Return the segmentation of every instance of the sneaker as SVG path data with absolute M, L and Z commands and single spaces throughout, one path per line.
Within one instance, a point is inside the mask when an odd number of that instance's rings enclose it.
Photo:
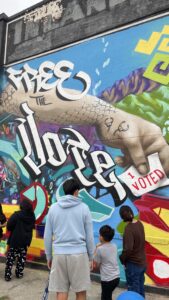
M 18 273 L 14 274 L 17 276 L 15 277 L 19 279 L 23 277 L 23 274 L 17 274 Z
M 5 281 L 10 281 L 12 279 L 9 277 L 5 277 Z

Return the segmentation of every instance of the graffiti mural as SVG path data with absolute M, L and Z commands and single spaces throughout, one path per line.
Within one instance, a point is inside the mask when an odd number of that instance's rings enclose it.
M 111 33 L 85 41 L 73 46 L 38 57 L 1 69 L 0 90 L 0 198 L 5 213 L 8 218 L 13 211 L 17 210 L 20 202 L 24 196 L 32 201 L 36 217 L 36 225 L 31 246 L 28 253 L 29 259 L 38 262 L 45 262 L 43 238 L 46 214 L 51 204 L 57 201 L 57 196 L 63 195 L 62 183 L 67 178 L 76 176 L 81 186 L 80 195 L 82 199 L 89 207 L 93 218 L 95 242 L 97 243 L 99 228 L 105 224 L 111 225 L 116 230 L 115 239 L 120 254 L 122 246 L 122 233 L 124 226 L 119 215 L 119 209 L 122 204 L 130 205 L 136 217 L 139 215 L 144 225 L 146 234 L 146 249 L 148 265 L 146 276 L 146 283 L 152 285 L 163 285 L 169 287 L 169 164 L 169 85 L 169 17 L 165 16 L 158 19 L 137 25 L 118 32 Z M 4 228 L 4 237 L 0 244 L 1 256 L 5 253 L 7 233 Z M 124 270 L 121 265 L 121 280 L 125 280 Z

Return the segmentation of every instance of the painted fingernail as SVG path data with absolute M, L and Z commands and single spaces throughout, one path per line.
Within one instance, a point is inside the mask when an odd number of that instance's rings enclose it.
M 139 173 L 143 175 L 147 174 L 148 170 L 146 164 L 143 164 L 139 166 L 138 169 Z

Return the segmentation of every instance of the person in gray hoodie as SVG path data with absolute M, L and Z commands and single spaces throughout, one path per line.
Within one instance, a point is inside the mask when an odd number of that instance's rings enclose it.
M 76 294 L 76 300 L 86 300 L 86 292 L 90 284 L 90 266 L 92 269 L 92 263 L 94 251 L 94 242 L 92 220 L 90 211 L 87 205 L 78 197 L 79 189 L 80 189 L 79 184 L 75 179 L 71 178 L 63 183 L 63 190 L 66 196 L 59 197 L 56 202 L 50 208 L 47 216 L 44 236 L 45 250 L 48 268 L 50 269 L 49 286 L 49 291 L 56 292 L 56 300 L 67 300 L 70 287 Z

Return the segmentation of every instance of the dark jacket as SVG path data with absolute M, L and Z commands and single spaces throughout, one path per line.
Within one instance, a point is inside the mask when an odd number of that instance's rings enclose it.
M 33 212 L 22 210 L 15 212 L 9 219 L 7 223 L 7 230 L 10 231 L 10 236 L 9 236 L 7 244 L 12 248 L 20 248 L 30 246 L 32 238 L 33 229 L 35 228 L 35 216 Z
M 6 218 L 4 214 L 2 212 L 0 215 L 0 224 L 2 225 L 6 223 Z M 3 230 L 4 229 L 0 228 L 0 240 L 3 236 Z
M 137 221 L 138 222 L 130 222 L 126 225 L 123 237 L 123 249 L 122 253 L 119 258 L 122 264 L 126 265 L 127 262 L 131 262 L 141 266 L 146 266 L 145 244 L 145 235 L 144 228 L 141 222 Z

